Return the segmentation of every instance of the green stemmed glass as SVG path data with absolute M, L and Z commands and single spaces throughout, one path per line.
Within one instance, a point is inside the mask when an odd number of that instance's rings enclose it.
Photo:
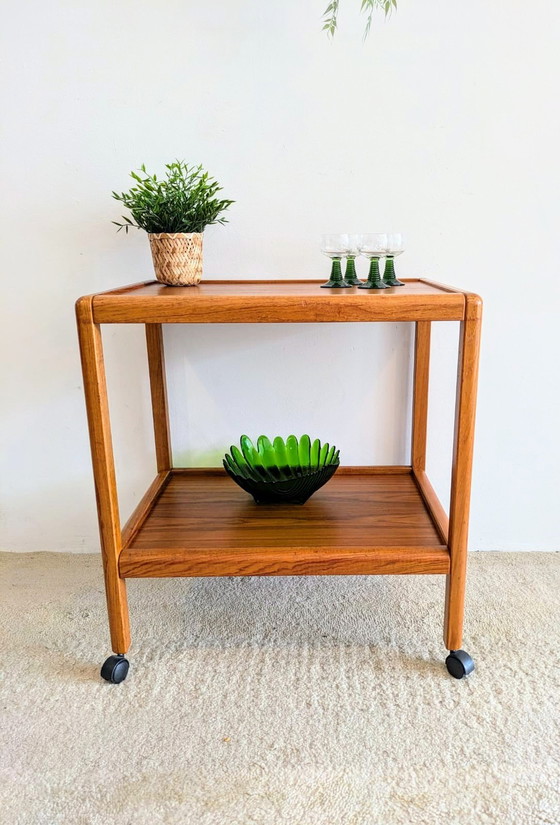
M 386 233 L 371 233 L 363 235 L 359 246 L 359 250 L 362 255 L 370 260 L 370 264 L 368 277 L 365 282 L 360 284 L 358 288 L 365 289 L 384 289 L 389 286 L 381 277 L 379 266 L 379 259 L 384 256 L 388 241 Z
M 362 282 L 357 275 L 355 267 L 355 259 L 359 254 L 359 248 L 361 241 L 361 235 L 348 235 L 349 241 L 346 256 L 346 268 L 344 277 L 344 281 L 347 286 L 359 286 Z
M 332 264 L 330 280 L 320 286 L 323 288 L 346 288 L 351 286 L 344 281 L 341 268 L 341 258 L 347 254 L 349 241 L 347 234 L 328 234 L 322 236 L 321 251 L 332 260 Z
M 383 277 L 383 280 L 386 285 L 391 287 L 396 286 L 404 286 L 404 283 L 397 279 L 394 267 L 394 258 L 399 255 L 404 251 L 404 242 L 402 234 L 398 233 L 389 233 L 387 237 L 386 259 Z

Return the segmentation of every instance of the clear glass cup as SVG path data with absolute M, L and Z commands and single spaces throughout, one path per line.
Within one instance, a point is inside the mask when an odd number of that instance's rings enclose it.
M 347 286 L 358 286 L 362 283 L 357 274 L 355 266 L 355 259 L 360 253 L 359 249 L 362 239 L 362 235 L 350 234 L 348 237 L 349 241 L 346 256 L 346 266 L 344 278 L 344 281 Z
M 331 272 L 329 281 L 321 285 L 322 288 L 346 288 L 351 286 L 344 281 L 341 269 L 341 259 L 349 252 L 349 238 L 348 234 L 326 234 L 322 236 L 321 251 L 332 260 Z
M 388 287 L 381 277 L 379 266 L 379 259 L 385 256 L 388 243 L 387 233 L 369 233 L 361 236 L 359 248 L 360 254 L 369 259 L 370 263 L 368 277 L 365 282 L 360 284 L 358 288 L 367 289 L 384 289 Z
M 387 236 L 386 259 L 383 277 L 383 280 L 386 285 L 391 287 L 396 286 L 405 286 L 404 283 L 397 279 L 394 267 L 394 258 L 401 254 L 404 250 L 404 239 L 402 233 L 389 233 Z

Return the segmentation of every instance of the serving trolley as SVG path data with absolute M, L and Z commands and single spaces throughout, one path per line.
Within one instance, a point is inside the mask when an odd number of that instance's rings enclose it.
M 136 577 L 400 574 L 441 574 L 446 576 L 444 642 L 449 653 L 445 662 L 451 675 L 458 679 L 473 671 L 473 660 L 461 647 L 462 641 L 472 463 L 482 303 L 477 295 L 422 279 L 408 279 L 404 287 L 374 291 L 353 289 L 321 290 L 319 281 L 206 281 L 195 287 L 170 287 L 151 281 L 79 298 L 76 308 L 101 543 L 111 643 L 114 654 L 105 661 L 101 674 L 108 682 L 121 683 L 128 673 L 127 651 L 131 642 L 125 580 Z M 411 459 L 407 466 L 341 467 L 336 475 L 304 505 L 255 505 L 248 495 L 234 484 L 221 468 L 202 469 L 173 467 L 168 414 L 162 324 L 330 323 L 334 322 L 413 322 L 415 326 Z M 102 342 L 101 324 L 145 324 L 157 468 L 156 476 L 123 528 L 120 523 Z M 460 322 L 455 422 L 449 519 L 426 474 L 426 454 L 431 323 L 437 321 Z

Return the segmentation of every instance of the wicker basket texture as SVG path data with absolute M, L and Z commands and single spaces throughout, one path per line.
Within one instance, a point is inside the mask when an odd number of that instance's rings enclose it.
M 150 244 L 155 272 L 157 280 L 165 284 L 173 286 L 191 286 L 199 283 L 202 276 L 203 252 L 203 233 L 158 233 L 149 235 Z

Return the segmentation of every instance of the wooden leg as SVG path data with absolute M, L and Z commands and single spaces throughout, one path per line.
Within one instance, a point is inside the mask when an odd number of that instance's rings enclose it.
M 145 324 L 150 381 L 153 421 L 156 453 L 157 471 L 162 472 L 172 468 L 172 457 L 170 441 L 164 354 L 162 328 L 161 324 Z
M 462 641 L 469 515 L 473 450 L 482 306 L 482 301 L 477 295 L 466 295 L 465 319 L 461 324 L 458 371 L 456 411 L 449 526 L 450 573 L 447 577 L 444 640 L 448 650 L 460 649 Z
M 112 444 L 100 326 L 93 322 L 92 296 L 86 296 L 77 302 L 76 307 L 85 396 L 90 439 L 105 581 L 106 593 L 112 648 L 115 653 L 126 654 L 130 644 L 130 632 L 125 580 L 119 576 L 118 561 L 121 548 L 121 535 Z
M 411 461 L 413 471 L 424 471 L 426 467 L 427 426 L 429 374 L 431 325 L 430 321 L 416 321 L 414 367 L 413 400 L 412 438 Z

